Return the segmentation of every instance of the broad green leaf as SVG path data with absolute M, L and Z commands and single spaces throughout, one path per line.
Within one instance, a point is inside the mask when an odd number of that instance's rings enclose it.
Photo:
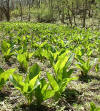
M 23 92 L 23 89 L 25 85 L 23 81 L 23 77 L 20 75 L 16 74 L 15 76 L 15 74 L 10 76 L 10 81 L 13 83 L 14 87 L 15 87 L 22 92 Z
M 46 82 L 46 81 L 43 77 L 40 81 L 41 83 L 40 87 L 41 89 L 41 93 L 44 94 L 48 88 L 49 84 L 50 83 Z
M 44 96 L 43 100 L 49 99 L 50 98 L 54 96 L 55 95 L 55 91 L 53 90 L 47 90 L 45 94 L 46 95 L 42 95 Z
M 67 62 L 69 57 L 65 55 L 70 52 L 68 51 L 64 52 L 66 53 L 61 54 L 59 58 L 58 59 L 57 63 L 54 65 L 54 69 L 56 73 L 57 75 L 57 73 L 61 73 L 62 69 L 65 67 L 66 63 Z
M 11 74 L 12 75 L 15 71 L 17 69 L 10 69 L 6 71 L 4 71 L 4 72 L 0 74 L 0 81 L 2 77 L 3 78 L 5 79 L 3 80 L 7 80 Z
M 16 69 L 8 69 L 10 70 L 4 71 L 4 72 L 0 74 L 0 91 L 2 87 L 6 82 L 9 78 L 9 76 L 13 74 L 14 73 Z
M 32 57 L 34 53 L 29 53 L 29 58 L 31 58 Z
M 32 79 L 29 81 L 29 86 L 33 89 L 34 89 L 35 83 L 36 83 L 39 76 L 39 74 L 37 75 Z
M 4 71 L 0 66 L 0 73 L 1 75 Z
M 72 73 L 73 73 L 74 69 L 70 69 L 68 72 L 65 70 L 62 75 L 63 75 L 63 79 L 68 78 L 69 78 Z
M 26 59 L 24 54 L 18 54 L 17 59 L 19 62 L 22 62 Z
M 59 86 L 55 79 L 54 79 L 53 75 L 52 75 L 48 73 L 47 72 L 47 77 L 49 81 L 51 86 L 54 90 L 54 91 L 58 91 L 59 90 Z
M 67 63 L 66 61 L 66 66 L 65 67 L 66 69 L 71 65 L 74 58 L 74 54 L 72 54 L 68 59 Z
M 67 78 L 62 80 L 64 81 L 61 81 L 60 88 L 60 93 L 64 92 L 64 90 L 65 90 L 67 85 L 73 80 L 77 80 L 79 78 L 75 77 L 73 78 Z
M 34 64 L 29 70 L 29 80 L 33 79 L 34 77 L 40 73 L 40 66 L 39 68 L 38 64 Z
M 3 53 L 6 52 L 8 52 L 6 51 L 10 48 L 10 44 L 3 40 L 1 46 Z
M 30 94 L 28 93 L 32 92 L 33 89 L 30 87 L 28 82 L 27 82 L 25 83 L 24 84 L 23 91 L 21 91 L 25 94 Z
M 92 102 L 91 101 L 90 106 L 91 106 L 90 111 L 99 111 L 96 107 L 96 105 Z

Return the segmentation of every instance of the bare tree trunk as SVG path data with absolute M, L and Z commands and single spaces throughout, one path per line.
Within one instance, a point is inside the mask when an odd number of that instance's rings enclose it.
M 4 14 L 5 16 L 7 21 L 10 21 L 10 13 L 9 0 L 4 1 L 6 2 L 2 1 L 0 3 L 1 3 L 0 6 L 1 4 L 0 9 L 0 20 L 2 20 Z
M 14 10 L 14 0 L 11 0 L 11 9 Z
M 10 21 L 10 9 L 9 4 L 9 0 L 6 1 L 7 7 L 6 5 L 7 8 L 5 13 L 7 21 Z
M 61 10 L 59 6 L 59 4 L 57 7 L 58 11 L 58 16 L 60 21 Z
M 30 1 L 28 1 L 28 11 L 29 9 L 28 16 L 28 20 L 29 22 L 31 18 L 30 11 L 30 7 L 31 9 L 30 5 Z
M 65 17 L 64 12 L 64 7 L 62 7 L 61 19 L 61 22 L 64 23 L 65 23 L 64 20 Z
M 49 2 L 50 14 L 51 20 L 53 17 L 53 1 L 51 0 L 49 0 Z
M 2 21 L 3 15 L 1 8 L 0 11 L 0 21 Z
M 74 25 L 78 25 L 76 23 L 75 11 L 74 4 L 72 1 L 72 14 L 74 21 Z
M 41 7 L 40 4 L 41 6 L 41 1 L 39 0 L 37 0 L 37 4 L 39 9 Z
M 72 19 L 70 15 L 69 10 L 68 11 L 68 16 L 70 25 L 72 26 Z
M 22 4 L 22 0 L 20 0 L 19 5 L 20 3 L 20 10 L 21 22 L 23 19 L 23 15 Z
M 37 0 L 37 8 L 40 9 L 41 8 L 41 4 L 40 0 Z M 40 18 L 41 14 L 40 12 L 37 17 L 37 19 L 40 23 L 41 20 L 41 16 Z
M 83 27 L 87 26 L 86 25 L 86 20 L 87 8 L 87 0 L 85 0 L 85 2 L 83 4 Z

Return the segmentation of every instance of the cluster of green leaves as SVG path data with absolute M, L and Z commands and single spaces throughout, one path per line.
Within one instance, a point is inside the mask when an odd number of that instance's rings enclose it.
M 53 100 L 58 100 L 63 92 L 64 92 L 67 85 L 70 81 L 75 79 L 77 78 L 72 78 L 70 77 L 73 71 L 71 68 L 69 71 L 69 66 L 70 66 L 74 57 L 73 53 L 71 56 L 66 56 L 66 55 L 68 52 L 67 51 L 65 52 L 59 56 L 58 60 L 57 61 L 53 66 L 55 73 L 53 74 L 51 74 L 47 72 L 48 84 L 43 77 L 43 79 L 40 79 L 40 83 L 41 83 L 38 87 L 36 91 L 35 95 L 39 104 L 44 100 L 45 100 L 52 97 L 55 99 Z
M 18 74 L 11 75 L 10 78 L 11 81 L 15 87 L 16 88 L 21 91 L 22 94 L 27 98 L 28 102 L 29 105 L 32 101 L 33 97 L 34 93 L 33 95 L 35 89 L 37 88 L 39 84 L 37 82 L 38 77 L 39 79 L 40 73 L 40 67 L 36 64 L 35 64 L 31 67 L 30 68 L 25 80 L 23 80 L 23 76 Z
M 75 65 L 80 69 L 83 76 L 86 76 L 91 69 L 94 65 L 94 63 L 97 61 L 91 62 L 90 59 L 86 60 L 82 59 L 83 58 L 78 58 L 78 64 Z
M 20 53 L 17 55 L 17 59 L 20 65 L 20 69 L 21 68 L 23 72 L 27 72 L 28 68 L 28 62 L 31 57 L 32 57 L 33 53 L 23 52 L 25 53 Z
M 100 107 L 97 107 L 92 101 L 90 104 L 90 111 L 100 111 Z
M 69 67 L 72 63 L 74 57 L 73 53 L 71 56 L 66 56 L 66 52 L 65 52 L 59 56 L 57 62 L 53 65 L 55 74 L 53 77 L 52 75 L 48 73 L 47 76 L 51 86 L 56 93 L 55 99 L 56 99 L 60 98 L 58 97 L 61 96 L 62 92 L 64 92 L 67 85 L 71 80 L 75 79 L 76 78 L 72 78 L 70 77 L 73 71 L 73 69 L 69 69 Z
M 14 75 L 12 74 L 14 73 L 16 69 L 10 69 L 6 71 L 4 71 L 1 67 L 0 70 L 0 91 L 4 85 L 8 80 L 10 75 Z
M 1 43 L 1 47 L 2 53 L 5 59 L 5 61 L 7 61 L 12 57 L 10 56 L 14 55 L 14 53 L 11 47 L 10 43 L 7 42 L 3 40 Z
M 83 46 L 77 46 L 79 47 L 75 49 L 75 57 L 77 61 L 77 65 L 76 63 L 77 69 L 78 67 L 81 71 L 82 76 L 87 76 L 87 75 L 96 62 L 96 59 L 92 60 L 91 59 L 90 57 L 92 53 L 92 50 L 88 50 L 87 48 L 88 52 L 85 52 L 87 51 L 83 48 L 81 47 Z M 88 45 L 88 47 L 89 47 L 89 46 Z M 87 55 L 87 56 L 86 57 L 86 55 Z
M 28 23 L 20 23 L 15 22 L 17 23 L 1 23 L 0 25 L 0 29 L 3 33 L 2 37 L 0 37 L 1 41 L 1 47 L 0 49 L 5 60 L 8 61 L 11 57 L 15 57 L 18 62 L 20 67 L 22 70 L 26 75 L 25 79 L 22 74 L 13 74 L 14 70 L 2 71 L 4 70 L 0 69 L 0 82 L 1 80 L 0 87 L 1 87 L 6 83 L 10 75 L 10 80 L 17 89 L 25 96 L 28 101 L 28 105 L 32 103 L 34 95 L 38 104 L 40 104 L 44 101 L 50 98 L 54 98 L 54 100 L 58 100 L 61 95 L 65 90 L 68 83 L 72 80 L 76 79 L 77 78 L 72 78 L 71 75 L 72 74 L 74 70 L 70 67 L 72 63 L 74 66 L 74 55 L 76 60 L 77 68 L 79 68 L 82 74 L 83 75 L 87 75 L 93 66 L 95 62 L 94 58 L 92 58 L 96 55 L 99 59 L 98 55 L 99 53 L 100 39 L 98 39 L 99 33 L 95 32 L 91 32 L 90 28 L 86 30 L 84 29 L 74 28 L 72 29 L 68 27 L 59 25 L 46 24 L 42 24 L 36 23 L 38 24 Z M 34 64 L 31 68 L 30 65 L 30 60 L 33 56 L 38 57 L 41 61 L 42 62 L 45 58 L 45 60 L 50 62 L 50 64 L 53 69 L 54 73 L 47 73 L 45 78 L 40 77 L 40 67 L 36 64 Z M 97 73 L 99 70 L 99 64 L 96 64 L 95 69 Z
M 53 65 L 55 73 L 54 75 L 49 73 L 47 73 L 48 82 L 43 78 L 39 78 L 40 74 L 40 67 L 36 64 L 34 65 L 30 68 L 25 80 L 23 82 L 23 76 L 16 74 L 17 75 L 12 75 L 10 78 L 11 81 L 17 89 L 21 91 L 24 96 L 28 99 L 28 101 L 29 105 L 32 101 L 32 97 L 35 95 L 38 104 L 41 104 L 43 101 L 52 97 L 54 97 L 55 100 L 58 100 L 61 95 L 64 91 L 67 85 L 70 81 L 76 79 L 74 78 L 70 78 L 70 74 L 71 75 L 73 71 L 72 69 L 68 70 L 70 65 L 71 65 L 72 61 L 74 57 L 73 53 L 71 56 L 67 56 L 65 55 L 69 52 L 67 51 L 64 52 L 64 53 L 60 55 L 56 63 Z

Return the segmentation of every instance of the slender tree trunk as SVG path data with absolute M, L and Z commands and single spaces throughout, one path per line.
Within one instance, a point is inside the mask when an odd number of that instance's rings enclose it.
M 67 7 L 68 9 L 68 17 L 70 25 L 72 26 L 72 18 L 69 11 L 71 10 L 69 10 L 70 8 L 69 3 Z
M 0 21 L 2 21 L 2 16 L 3 14 L 1 8 L 0 10 Z
M 29 14 L 28 19 L 29 22 L 31 18 L 30 11 L 30 7 L 31 9 L 30 5 L 30 1 L 28 1 L 28 11 L 29 9 L 28 16 Z
M 21 22 L 23 19 L 23 15 L 22 4 L 22 0 L 20 0 L 19 5 L 20 3 L 20 12 Z
M 74 21 L 74 25 L 76 25 L 76 21 L 75 12 L 74 3 L 72 1 L 72 14 Z
M 40 7 L 41 3 L 40 0 L 37 0 L 37 4 L 39 9 L 41 6 Z
M 9 4 L 9 0 L 6 1 L 7 5 L 7 8 L 5 14 L 8 22 L 9 20 L 10 22 L 10 9 Z
M 70 15 L 69 10 L 68 11 L 68 16 L 70 25 L 72 26 L 72 19 Z
M 53 17 L 53 1 L 51 0 L 49 0 L 49 4 L 50 14 L 51 20 Z
M 61 19 L 61 22 L 64 23 L 64 17 L 65 19 L 64 11 L 64 7 L 62 7 Z
M 14 6 L 14 0 L 11 0 L 11 8 L 13 11 L 15 7 Z
M 87 26 L 86 25 L 86 20 L 87 8 L 87 0 L 85 0 L 85 2 L 83 4 L 83 27 Z

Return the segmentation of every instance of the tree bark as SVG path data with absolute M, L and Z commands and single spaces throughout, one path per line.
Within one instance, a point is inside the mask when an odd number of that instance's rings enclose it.
M 83 27 L 87 26 L 86 25 L 86 20 L 87 8 L 87 0 L 85 0 L 85 2 L 83 4 Z
M 22 0 L 20 0 L 19 5 L 20 3 L 20 12 L 21 22 L 23 19 L 23 15 L 22 4 Z
M 28 1 L 28 21 L 30 21 L 31 17 L 30 12 L 31 4 L 30 6 L 30 1 Z
M 10 21 L 10 9 L 9 4 L 9 0 L 6 1 L 7 7 L 6 5 L 7 8 L 5 13 L 7 21 Z

